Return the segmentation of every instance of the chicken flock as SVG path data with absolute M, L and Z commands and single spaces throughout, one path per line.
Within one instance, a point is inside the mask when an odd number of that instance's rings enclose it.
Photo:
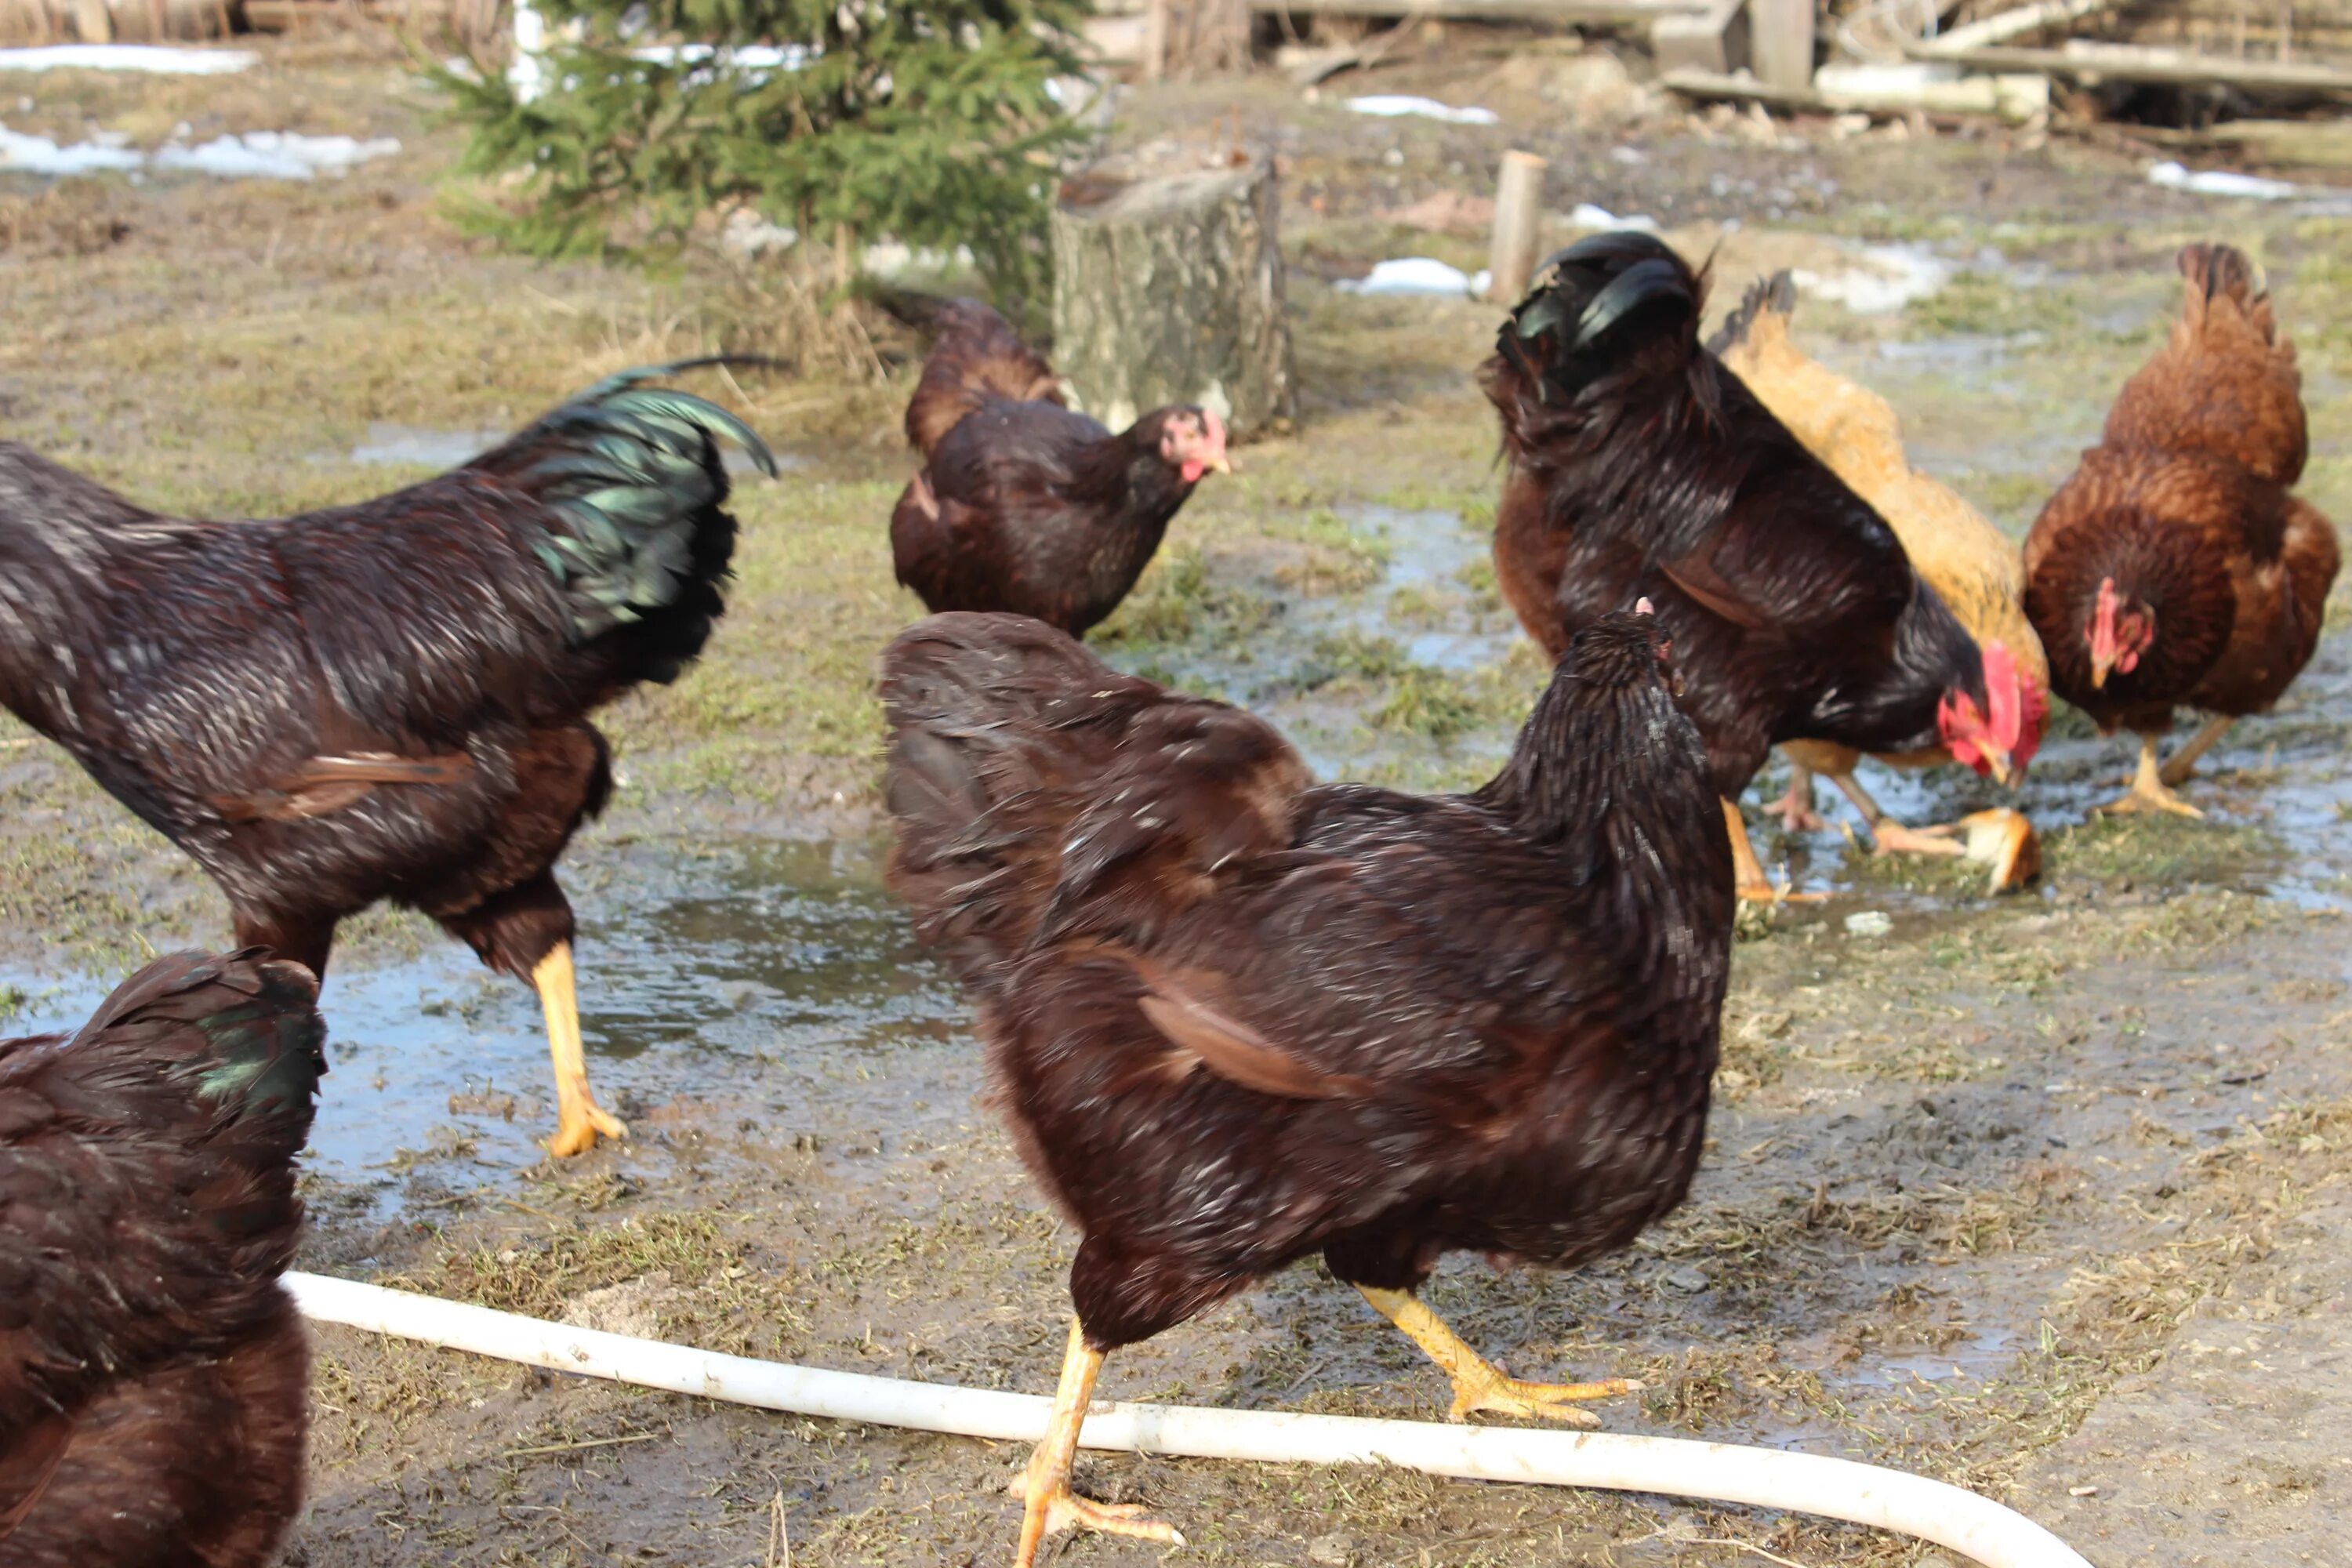
M 1316 779 L 1286 738 L 1250 712 L 1115 671 L 1077 641 L 1128 595 L 1195 486 L 1231 467 L 1213 409 L 1163 407 L 1116 434 L 1072 408 L 1054 369 L 983 304 L 946 304 L 905 425 L 921 465 L 889 519 L 897 576 L 932 610 L 881 656 L 891 884 L 965 988 L 1024 1160 L 1077 1233 L 1069 1346 L 1050 1427 L 1023 1475 L 1018 1564 L 1072 1525 L 1173 1542 L 1171 1526 L 1073 1493 L 1071 1459 L 1104 1356 L 1179 1325 L 1293 1260 L 1316 1254 L 1448 1373 L 1453 1408 L 1596 1426 L 1587 1406 L 1635 1385 L 1520 1382 L 1458 1338 L 1415 1294 L 1448 1251 L 1563 1268 L 1626 1245 L 1685 1198 L 1702 1152 L 1738 900 L 1795 897 L 1767 879 L 1737 802 L 1777 746 L 1795 769 L 1778 812 L 1791 830 L 1819 826 L 1811 781 L 1825 775 L 1855 804 L 1877 850 L 1971 855 L 2006 889 L 2036 874 L 2033 830 L 2013 807 L 1916 828 L 1885 813 L 1854 777 L 1861 758 L 2020 778 L 2057 699 L 2142 740 L 2137 777 L 2114 809 L 2196 812 L 2176 790 L 2231 721 L 2274 704 L 2314 652 L 2339 556 L 2330 523 L 2293 493 L 2307 452 L 2295 360 L 2258 269 L 2225 245 L 2185 249 L 2181 317 L 2019 549 L 1908 460 L 1893 410 L 1796 347 L 1790 279 L 1768 279 L 1703 342 L 1706 275 L 1650 234 L 1608 233 L 1552 257 L 1479 370 L 1506 454 L 1494 548 L 1502 595 L 1553 668 L 1503 766 L 1481 789 L 1437 797 Z M 0 1043 L 0 1558 L 29 1565 L 268 1564 L 300 1500 L 308 1352 L 281 1274 L 300 1221 L 293 1173 L 325 1066 L 317 994 L 339 921 L 385 900 L 422 911 L 542 999 L 556 1089 L 555 1156 L 625 1132 L 588 1088 L 559 858 L 613 787 L 597 708 L 686 670 L 713 635 L 735 539 L 724 447 L 775 470 L 757 436 L 714 403 L 653 384 L 705 361 L 614 376 L 452 473 L 368 503 L 263 522 L 158 516 L 18 446 L 0 443 L 0 700 L 220 884 L 243 952 L 164 958 L 130 979 L 76 1035 Z M 2210 720 L 2168 763 L 2157 751 L 2178 707 Z

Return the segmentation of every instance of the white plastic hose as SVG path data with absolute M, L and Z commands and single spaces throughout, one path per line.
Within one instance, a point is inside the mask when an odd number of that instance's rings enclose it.
M 2082 1556 L 2025 1517 L 1967 1490 L 1912 1475 L 1838 1458 L 1724 1444 L 1600 1433 L 1561 1433 L 1310 1415 L 1120 1404 L 1095 1405 L 1080 1436 L 1086 1447 L 1276 1463 L 1385 1464 L 1447 1477 L 1656 1493 L 1811 1513 L 1917 1536 L 1994 1568 L 2091 1568 Z M 541 1367 L 800 1415 L 1033 1444 L 1045 1433 L 1050 1399 L 787 1365 L 598 1331 L 343 1279 L 290 1272 L 283 1279 L 306 1317 Z

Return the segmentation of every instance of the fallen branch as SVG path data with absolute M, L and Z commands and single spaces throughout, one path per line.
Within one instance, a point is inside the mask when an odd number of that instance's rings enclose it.
M 1955 27 L 1934 37 L 1918 40 L 1915 53 L 1930 58 L 1946 58 L 1969 49 L 1997 45 L 2046 27 L 2074 21 L 2105 9 L 2114 0 L 2039 0 L 2032 4 Z

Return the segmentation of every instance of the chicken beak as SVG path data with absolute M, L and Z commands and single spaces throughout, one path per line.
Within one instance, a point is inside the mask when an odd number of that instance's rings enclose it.
M 1208 460 L 1207 466 L 1210 470 L 1223 475 L 1230 475 L 1235 471 L 1228 456 L 1223 452 L 1219 452 L 1216 456 Z
M 2010 757 L 2007 752 L 1997 750 L 1989 750 L 1983 754 L 1990 774 L 1997 784 L 2006 787 L 2011 782 L 2012 773 Z
M 2092 657 L 2091 682 L 2094 689 L 2102 689 L 2115 662 L 2114 658 L 2095 652 Z

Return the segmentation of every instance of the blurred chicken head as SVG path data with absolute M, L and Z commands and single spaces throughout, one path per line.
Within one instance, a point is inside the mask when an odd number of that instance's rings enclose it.
M 1982 710 L 1969 693 L 1957 689 L 1945 692 L 1937 710 L 1938 733 L 1954 759 L 2004 784 L 2024 773 L 2038 747 L 2048 712 L 2048 698 L 2041 684 L 2021 671 L 2013 654 L 1997 639 L 1984 646 L 1981 658 L 1988 702 Z
M 1232 467 L 1227 456 L 1225 431 L 1221 418 L 1213 411 L 1197 407 L 1172 410 L 1163 423 L 1159 446 L 1160 457 L 1177 470 L 1185 485 L 1196 484 L 1205 472 L 1232 473 Z
M 2155 611 L 2135 598 L 2126 598 L 2117 593 L 2113 576 L 2103 578 L 2095 598 L 2093 616 L 2086 632 L 2092 658 L 2092 685 L 2102 689 L 2110 673 L 2130 674 L 2155 639 Z

